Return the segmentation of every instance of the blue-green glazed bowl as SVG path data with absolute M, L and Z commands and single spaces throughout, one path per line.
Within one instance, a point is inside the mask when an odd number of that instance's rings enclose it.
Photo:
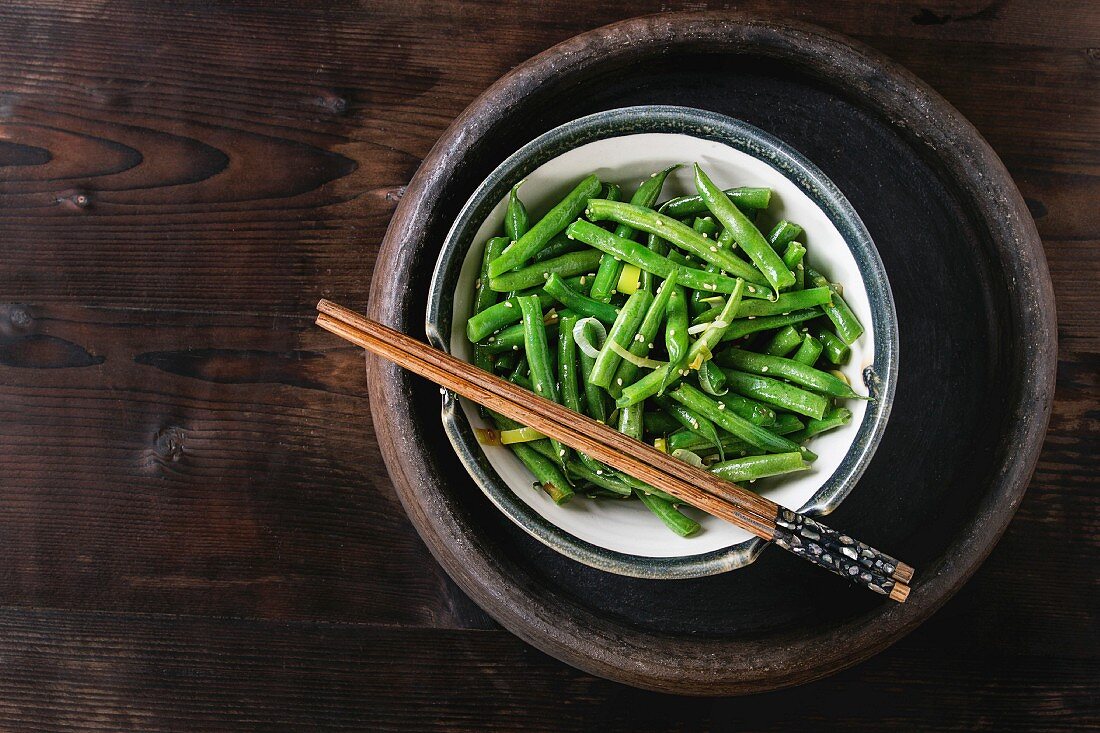
M 841 369 L 854 385 L 864 384 L 874 399 L 849 405 L 855 415 L 849 426 L 815 437 L 810 446 L 820 456 L 810 471 L 758 481 L 751 488 L 787 507 L 812 514 L 828 514 L 852 491 L 873 456 L 889 417 L 898 366 L 898 326 L 889 281 L 873 242 L 853 207 L 819 169 L 783 142 L 744 122 L 698 109 L 664 106 L 639 106 L 603 112 L 572 121 L 540 136 L 509 157 L 473 192 L 444 241 L 432 281 L 425 325 L 431 344 L 470 361 L 473 351 L 464 334 L 485 240 L 501 233 L 508 190 L 523 179 L 522 194 L 534 221 L 591 171 L 630 192 L 645 176 L 674 164 L 698 162 L 721 187 L 740 185 L 772 187 L 772 205 L 758 223 L 764 229 L 783 217 L 803 226 L 808 261 L 844 287 L 845 298 L 865 326 L 866 334 L 853 346 L 851 361 Z M 557 507 L 544 493 L 533 488 L 531 475 L 506 448 L 480 446 L 471 428 L 485 426 L 474 405 L 445 392 L 441 416 L 450 442 L 481 490 L 511 520 L 545 544 L 582 563 L 613 573 L 655 579 L 691 578 L 725 572 L 751 563 L 767 544 L 743 530 L 695 511 L 704 530 L 689 539 L 672 534 L 637 501 L 589 500 L 582 497 Z M 693 192 L 689 164 L 668 177 L 665 197 Z

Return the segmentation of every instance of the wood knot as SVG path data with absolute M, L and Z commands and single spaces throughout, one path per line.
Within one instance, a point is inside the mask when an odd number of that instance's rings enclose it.
M 315 98 L 315 105 L 332 114 L 342 115 L 347 112 L 348 102 L 344 97 L 331 93 L 324 93 Z
M 13 331 L 18 332 L 25 332 L 31 329 L 34 323 L 34 318 L 27 306 L 19 304 L 15 304 L 7 307 L 7 319 Z
M 56 199 L 58 203 L 74 211 L 84 210 L 90 208 L 92 204 L 92 197 L 89 192 L 80 190 L 63 191 Z
M 177 462 L 183 455 L 185 433 L 183 429 L 174 426 L 160 429 L 155 433 L 153 449 L 156 456 L 164 461 Z

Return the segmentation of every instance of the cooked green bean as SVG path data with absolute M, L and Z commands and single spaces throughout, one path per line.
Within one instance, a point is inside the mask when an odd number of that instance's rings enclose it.
M 761 478 L 809 469 L 811 464 L 803 460 L 801 453 L 797 452 L 784 453 L 745 457 L 714 464 L 708 468 L 711 472 L 729 481 L 738 482 L 752 481 Z
M 832 332 L 823 328 L 816 332 L 817 338 L 821 341 L 825 358 L 834 365 L 843 365 L 849 360 L 851 352 L 849 346 L 841 339 Z
M 505 217 L 504 228 L 509 242 L 514 242 L 520 239 L 530 228 L 529 216 L 525 206 L 518 196 L 518 191 L 523 182 L 522 180 L 510 189 Z
M 683 514 L 676 509 L 673 503 L 654 494 L 636 488 L 635 493 L 646 507 L 662 521 L 666 526 L 677 534 L 686 537 L 698 532 L 700 528 L 699 523 Z
M 709 240 L 676 219 L 658 212 L 628 204 L 597 199 L 590 199 L 585 215 L 592 220 L 612 220 L 661 237 L 674 245 L 735 276 L 760 285 L 767 285 L 770 281 L 759 270 L 725 250 L 721 250 L 713 240 Z M 717 289 L 703 286 L 705 290 Z
M 793 272 L 801 265 L 807 250 L 803 245 L 797 242 L 792 242 L 788 244 L 783 252 L 782 259 L 787 268 Z M 796 285 L 797 283 L 797 273 L 796 275 Z
M 639 290 L 630 296 L 619 312 L 609 332 L 606 340 L 596 359 L 595 365 L 589 379 L 594 384 L 605 389 L 609 387 L 622 357 L 611 345 L 616 344 L 624 350 L 629 347 L 644 317 L 653 298 L 647 291 Z
M 852 415 L 851 411 L 844 407 L 837 407 L 830 410 L 819 420 L 809 420 L 803 429 L 790 435 L 791 439 L 800 443 L 814 436 L 847 424 L 851 421 Z
M 667 307 L 675 291 L 679 270 L 675 270 L 661 285 L 656 296 L 652 301 L 628 348 L 629 353 L 637 357 L 646 357 L 653 346 L 659 329 L 665 318 Z M 609 392 L 617 399 L 623 387 L 633 383 L 640 366 L 624 358 L 619 365 L 609 387 Z
M 806 268 L 806 278 L 816 287 L 829 287 L 833 293 L 831 306 L 823 307 L 825 313 L 834 325 L 837 335 L 848 345 L 853 344 L 862 334 L 864 330 L 858 319 L 841 295 L 838 288 L 834 289 L 827 279 L 813 268 Z
M 668 434 L 681 429 L 680 423 L 671 416 L 663 411 L 646 411 L 643 422 L 647 432 L 656 435 Z
M 560 318 L 557 342 L 557 356 L 558 378 L 562 404 L 575 412 L 582 412 L 580 393 L 578 384 L 579 368 L 577 357 L 577 349 L 573 334 L 574 328 L 579 318 L 576 314 L 566 314 Z
M 489 262 L 500 254 L 507 245 L 509 240 L 505 237 L 493 237 L 486 241 L 480 274 L 475 284 L 475 294 L 471 311 L 471 315 L 477 315 L 496 303 L 499 296 L 497 292 L 489 288 L 488 266 Z M 475 342 L 479 339 L 471 339 Z
M 532 259 L 532 263 L 537 263 L 556 258 L 568 253 L 580 251 L 585 249 L 585 245 L 569 238 L 563 232 L 554 236 L 546 247 L 538 252 Z
M 776 251 L 782 252 L 787 245 L 795 240 L 802 235 L 803 229 L 798 225 L 786 220 L 782 220 L 773 227 L 768 236 L 767 240 Z
M 621 238 L 587 221 L 579 220 L 569 226 L 568 230 L 569 234 L 591 246 L 665 279 L 673 269 L 679 266 L 667 257 L 661 255 L 634 241 Z M 681 267 L 680 281 L 687 288 L 723 293 L 731 293 L 736 286 L 737 279 L 731 277 L 713 274 L 692 267 Z
M 586 414 L 598 421 L 607 424 L 609 417 L 605 392 L 591 381 L 591 377 L 595 364 L 595 357 L 590 356 L 580 350 L 578 356 L 581 369 L 581 382 L 587 408 Z M 593 327 L 591 323 L 585 323 L 584 331 L 591 344 L 591 331 Z
M 489 307 L 467 320 L 467 337 L 470 341 L 475 343 L 503 328 L 519 322 L 521 318 L 521 313 L 515 295 Z M 538 295 L 540 302 L 540 307 L 544 310 L 554 304 L 555 298 L 540 287 L 520 292 L 519 295 Z M 564 283 L 574 289 L 583 287 L 585 277 L 565 278 Z
M 785 410 L 817 419 L 822 418 L 829 405 L 829 400 L 823 396 L 794 386 L 782 381 L 730 369 L 726 369 L 727 381 L 731 389 L 754 400 L 758 400 Z
M 736 348 L 732 348 L 723 352 L 718 360 L 720 366 L 729 367 L 756 374 L 785 379 L 826 395 L 843 399 L 865 399 L 852 390 L 848 384 L 835 376 L 788 358 L 755 353 Z
M 810 460 L 817 458 L 812 453 L 783 437 L 776 435 L 765 428 L 754 424 L 725 408 L 723 403 L 717 402 L 689 384 L 683 383 L 669 393 L 672 398 L 708 418 L 720 427 L 756 447 L 776 453 L 800 451 Z
M 778 417 L 774 409 L 758 401 L 732 391 L 719 395 L 717 399 L 736 414 L 755 424 L 771 429 L 777 421 Z M 723 378 L 725 374 L 723 370 Z
M 621 433 L 638 440 L 642 440 L 644 429 L 643 418 L 644 420 L 643 405 L 639 403 L 625 408 L 620 409 L 618 429 Z
M 531 380 L 535 393 L 554 402 L 562 402 L 558 389 L 556 377 L 551 362 L 547 335 L 542 312 L 537 295 L 519 297 L 523 319 L 525 351 L 531 373 Z M 552 442 L 559 456 L 559 461 L 563 466 L 567 453 L 566 447 L 557 441 Z
M 614 201 L 620 201 L 622 196 L 622 191 L 620 186 L 611 182 L 605 184 L 605 185 L 601 198 Z
M 548 212 L 545 216 L 518 239 L 509 245 L 500 256 L 491 262 L 489 266 L 490 277 L 497 278 L 522 265 L 547 245 L 553 236 L 567 227 L 584 209 L 589 199 L 600 192 L 602 184 L 594 174 L 584 179 L 563 199 Z M 512 288 L 493 288 L 507 291 Z
M 721 445 L 717 430 L 713 422 L 697 412 L 665 396 L 657 396 L 653 399 L 661 409 L 676 420 L 686 429 L 704 438 L 724 456 L 724 450 Z M 641 407 L 641 402 L 629 407 L 621 409 L 632 410 Z
M 745 209 L 766 209 L 770 203 L 771 189 L 756 187 L 738 187 L 727 189 L 724 192 L 731 201 L 739 207 Z M 680 218 L 690 215 L 703 213 L 708 210 L 706 204 L 700 194 L 691 196 L 683 196 L 667 201 L 662 207 L 668 215 Z
M 629 485 L 618 479 L 612 471 L 601 469 L 594 470 L 589 466 L 578 460 L 572 459 L 567 462 L 567 471 L 574 476 L 621 496 L 631 496 L 634 490 Z
M 707 360 L 702 364 L 698 370 L 698 377 L 700 385 L 704 392 L 712 396 L 720 396 L 724 394 L 728 391 L 724 373 L 714 364 L 712 360 Z
M 786 326 L 777 332 L 764 350 L 765 354 L 783 357 L 788 355 L 801 345 L 802 339 L 802 334 L 792 326 Z
M 692 224 L 692 228 L 697 232 L 708 238 L 714 239 L 715 235 L 718 231 L 718 226 L 709 215 L 704 217 L 695 217 Z
M 688 431 L 681 429 L 668 435 L 667 446 L 668 450 L 684 449 L 693 451 L 702 456 L 706 455 L 709 445 L 704 439 Z M 787 413 L 778 415 L 773 425 L 767 426 L 769 431 L 780 436 L 792 434 L 804 429 L 804 424 L 797 416 Z M 759 453 L 759 449 L 732 435 L 727 434 L 721 437 L 721 443 L 725 451 L 730 454 L 748 455 Z
M 618 309 L 608 304 L 594 300 L 572 289 L 557 273 L 550 275 L 543 289 L 566 307 L 580 315 L 594 317 L 604 323 L 609 325 L 614 322 L 618 314 Z
M 570 253 L 511 271 L 490 279 L 490 287 L 499 292 L 524 289 L 543 284 L 553 272 L 565 277 L 594 271 L 600 259 L 600 252 L 589 249 Z
M 554 502 L 559 505 L 566 503 L 573 497 L 574 491 L 569 482 L 558 466 L 549 459 L 524 443 L 516 443 L 509 446 L 515 454 L 533 474 L 543 490 L 547 493 Z
M 794 284 L 795 277 L 749 219 L 733 203 L 709 178 L 696 163 L 695 167 L 695 184 L 707 207 L 724 227 L 731 231 L 740 248 L 749 256 L 759 272 L 761 272 L 777 294 L 781 289 Z
M 727 341 L 743 337 L 756 332 L 770 330 L 802 322 L 820 316 L 820 311 L 816 309 L 808 309 L 791 312 L 785 315 L 779 315 L 758 317 L 752 316 L 735 320 L 724 333 L 723 340 Z
M 801 363 L 811 367 L 816 363 L 822 352 L 823 348 L 821 342 L 809 334 L 803 334 L 802 342 L 797 352 L 791 358 Z

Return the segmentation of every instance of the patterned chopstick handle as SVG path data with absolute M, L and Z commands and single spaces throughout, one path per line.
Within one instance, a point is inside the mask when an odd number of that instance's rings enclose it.
M 908 582 L 912 579 L 913 571 L 911 567 L 846 535 L 841 534 L 809 517 L 781 507 L 777 513 L 774 543 L 800 557 L 900 602 L 904 602 L 909 592 Z

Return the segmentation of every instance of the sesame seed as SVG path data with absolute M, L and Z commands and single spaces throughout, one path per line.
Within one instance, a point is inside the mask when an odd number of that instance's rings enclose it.
M 718 409 L 723 410 L 727 407 L 726 406 L 725 403 L 721 403 L 721 401 L 718 405 Z
M 766 366 L 761 367 L 761 369 L 762 372 L 766 372 L 768 371 L 768 367 Z
M 711 252 L 717 252 L 718 250 L 717 246 L 711 246 L 710 249 Z
M 543 272 L 543 275 L 544 279 L 548 279 L 550 275 L 550 273 L 548 272 Z
M 637 342 L 642 342 L 645 340 L 644 339 L 643 335 L 639 333 L 635 335 L 634 340 Z
M 789 312 L 785 312 L 781 314 L 783 316 L 787 316 L 791 313 Z
M 482 282 L 481 278 L 477 278 L 475 281 L 475 288 L 479 290 L 482 286 Z
M 748 291 L 753 293 L 757 292 L 756 288 L 754 286 L 750 285 L 749 287 L 748 285 Z
M 514 307 L 513 302 L 510 300 L 504 302 L 506 307 L 510 308 Z
M 617 378 L 616 380 L 616 384 L 620 386 L 624 385 L 623 384 L 623 379 L 621 378 Z
M 496 337 L 495 336 L 491 336 L 488 338 L 488 342 L 491 343 L 495 341 L 496 339 Z
M 514 351 L 518 351 L 519 349 L 518 345 L 513 345 L 512 350 Z
M 749 320 L 753 320 L 757 317 L 755 316 L 749 315 L 751 316 L 747 316 L 747 319 Z
M 536 390 L 537 392 L 541 392 L 543 391 L 543 387 L 540 383 L 540 385 L 536 385 Z
M 653 349 L 654 348 L 654 344 L 653 343 L 649 343 L 648 346 L 649 349 Z
M 566 451 L 563 449 L 559 451 L 559 456 L 563 457 L 566 455 Z

